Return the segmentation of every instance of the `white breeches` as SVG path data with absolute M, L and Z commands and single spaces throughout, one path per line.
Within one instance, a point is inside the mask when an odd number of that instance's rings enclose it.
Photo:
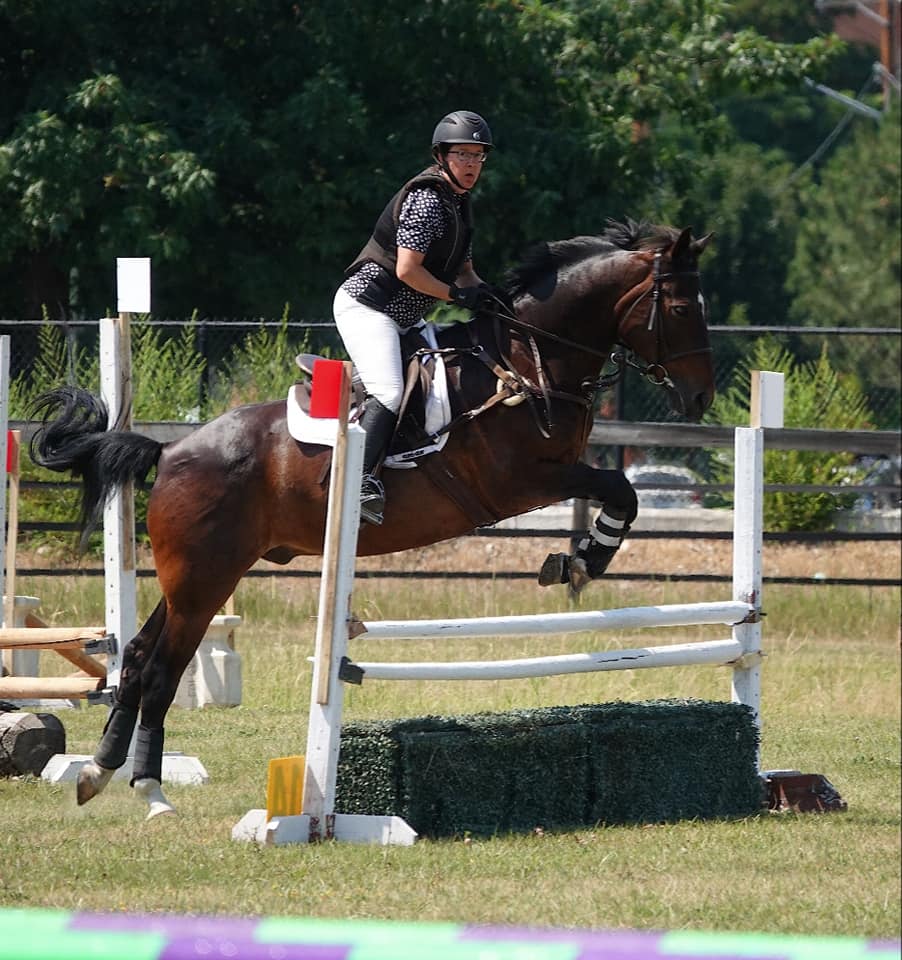
M 395 413 L 399 410 L 404 390 L 404 373 L 401 360 L 400 339 L 401 333 L 395 323 L 385 314 L 354 299 L 339 287 L 333 302 L 334 319 L 345 347 L 369 395 L 373 396 L 385 407 Z

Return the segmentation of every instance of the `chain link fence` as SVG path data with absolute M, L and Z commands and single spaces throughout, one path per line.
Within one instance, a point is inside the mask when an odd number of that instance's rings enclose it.
M 756 339 L 770 339 L 800 362 L 814 361 L 826 349 L 831 367 L 839 373 L 855 376 L 866 396 L 876 429 L 900 429 L 900 373 L 902 330 L 894 328 L 711 327 L 718 390 L 723 391 L 731 384 L 737 368 L 752 352 Z M 306 352 L 328 351 L 332 356 L 342 356 L 340 342 L 333 323 L 206 319 L 196 321 L 196 348 L 205 360 L 207 382 L 211 382 L 249 336 L 258 336 L 263 329 L 274 337 L 284 327 L 291 344 Z M 672 417 L 665 392 L 629 372 L 614 391 L 600 398 L 600 414 L 616 419 L 632 421 L 665 421 Z M 31 371 L 39 357 L 41 323 L 28 321 L 0 321 L 0 334 L 11 334 L 12 377 Z M 69 347 L 97 351 L 98 325 L 96 320 L 52 324 L 64 330 Z M 159 327 L 163 336 L 177 336 L 188 320 L 149 320 L 150 325 Z

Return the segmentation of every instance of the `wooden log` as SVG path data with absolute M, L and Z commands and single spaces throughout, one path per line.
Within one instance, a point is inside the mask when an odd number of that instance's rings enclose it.
M 107 673 L 106 666 L 99 661 L 77 649 L 62 649 L 54 648 L 54 652 L 66 660 L 78 669 L 90 676 L 105 680 Z
M 101 639 L 107 635 L 106 627 L 15 627 L 0 629 L 0 648 L 35 649 L 57 649 L 65 647 L 76 648 L 91 640 Z
M 14 700 L 21 699 L 85 699 L 88 694 L 101 688 L 102 682 L 99 678 L 91 677 L 5 677 L 0 680 L 0 699 Z
M 51 714 L 35 714 L 24 712 L 0 712 L 0 776 L 15 776 L 27 774 L 38 776 L 52 755 L 66 752 L 66 735 L 62 724 L 57 717 Z
M 89 675 L 105 680 L 107 671 L 104 664 L 76 648 L 54 646 L 53 651 Z M 27 613 L 25 619 L 25 626 L 29 628 L 46 628 L 47 624 L 33 613 Z

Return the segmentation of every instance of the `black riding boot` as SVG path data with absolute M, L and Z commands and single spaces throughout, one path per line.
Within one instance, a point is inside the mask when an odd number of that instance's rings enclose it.
M 394 431 L 398 416 L 373 397 L 368 397 L 359 423 L 366 433 L 364 451 L 363 474 L 361 486 L 361 519 L 375 525 L 380 525 L 383 521 L 383 514 L 385 502 L 383 485 L 376 475 Z

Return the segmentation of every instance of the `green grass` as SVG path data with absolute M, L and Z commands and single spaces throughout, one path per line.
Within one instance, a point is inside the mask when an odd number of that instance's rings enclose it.
M 846 814 L 763 815 L 735 821 L 619 827 L 467 840 L 420 842 L 411 848 L 377 848 L 335 844 L 267 849 L 231 842 L 230 829 L 248 809 L 265 805 L 266 760 L 305 751 L 316 583 L 250 580 L 241 585 L 235 604 L 244 621 L 236 636 L 244 672 L 244 703 L 238 708 L 170 712 L 166 748 L 201 757 L 211 777 L 206 787 L 167 787 L 181 815 L 143 823 L 144 806 L 124 784 L 115 783 L 87 806 L 77 808 L 72 784 L 52 786 L 31 778 L 0 781 L 0 905 L 79 909 L 413 919 L 569 926 L 721 929 L 898 938 L 900 933 L 900 735 L 899 595 L 893 590 L 772 586 L 766 590 L 762 765 L 825 774 L 850 804 Z M 372 682 L 346 689 L 346 715 L 354 720 L 664 697 L 729 699 L 730 672 L 719 668 L 678 668 L 501 682 Z M 565 596 L 523 584 L 361 582 L 353 609 L 362 617 L 442 617 L 568 609 Z M 706 627 L 595 635 L 444 642 L 354 643 L 357 659 L 484 659 L 538 655 L 727 636 L 726 628 Z M 100 622 L 103 608 L 101 583 L 85 579 L 19 582 L 19 592 L 41 596 L 43 617 L 57 624 Z M 724 587 L 612 583 L 590 587 L 583 605 L 606 607 L 723 599 Z M 92 753 L 107 713 L 104 709 L 61 710 L 70 752 Z M 140 610 L 150 611 L 155 589 L 142 580 Z M 46 672 L 67 672 L 51 654 L 42 654 Z

